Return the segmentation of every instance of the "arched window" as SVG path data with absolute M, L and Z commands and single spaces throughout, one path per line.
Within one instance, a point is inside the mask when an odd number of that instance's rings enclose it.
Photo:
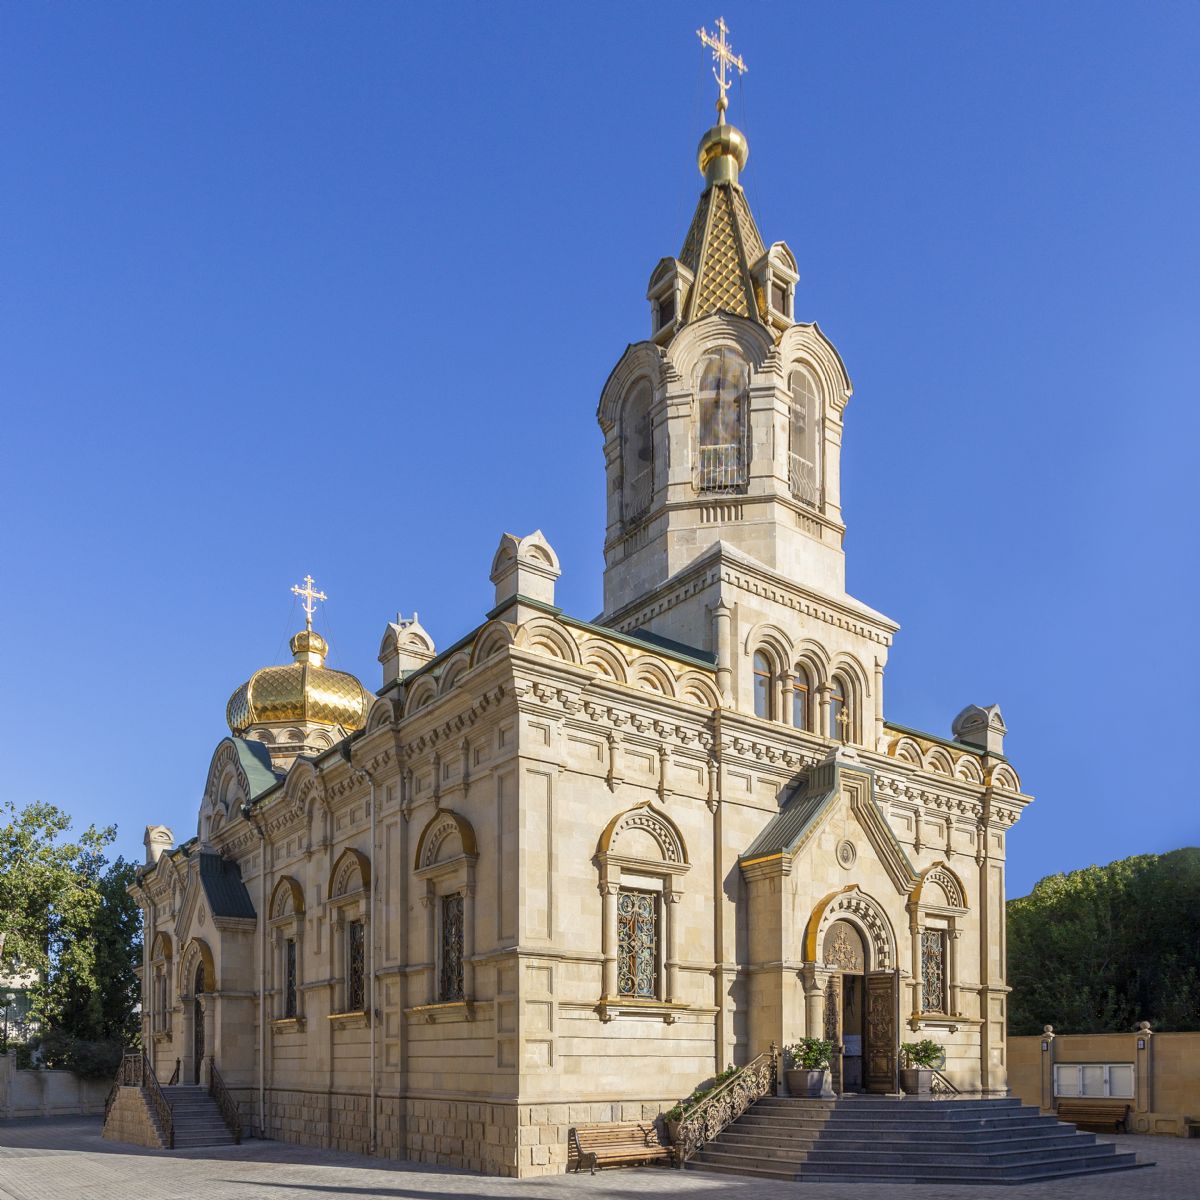
M 810 676 L 804 667 L 796 666 L 792 694 L 792 723 L 797 729 L 812 730 L 812 693 Z
M 791 401 L 789 476 L 791 495 L 804 503 L 815 506 L 820 503 L 820 422 L 819 399 L 814 382 L 805 370 L 792 371 L 789 382 Z
M 754 711 L 756 716 L 766 719 L 773 719 L 773 682 L 770 662 L 765 653 L 760 651 L 755 654 L 753 660 L 754 694 Z
M 641 382 L 626 400 L 622 412 L 622 470 L 623 474 L 622 515 L 624 522 L 629 523 L 641 517 L 650 507 L 654 489 L 653 435 L 651 415 L 652 391 L 648 382 Z
M 830 716 L 830 737 L 842 742 L 851 742 L 854 737 L 853 714 L 849 691 L 846 682 L 839 674 L 833 677 L 831 689 Z
M 736 352 L 730 349 L 721 349 L 705 356 L 702 361 L 697 391 L 698 413 L 698 453 L 696 485 L 700 492 L 730 492 L 746 484 L 748 475 L 748 396 L 749 372 L 746 364 Z

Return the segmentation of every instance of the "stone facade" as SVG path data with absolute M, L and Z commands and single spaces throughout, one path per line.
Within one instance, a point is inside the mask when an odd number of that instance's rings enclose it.
M 965 1091 L 1005 1090 L 1004 863 L 1006 833 L 1028 800 L 1002 751 L 1004 726 L 997 708 L 968 707 L 947 738 L 907 729 L 885 718 L 882 679 L 896 623 L 845 593 L 838 461 L 850 384 L 838 354 L 816 325 L 794 323 L 795 258 L 783 243 L 765 248 L 736 179 L 745 139 L 720 123 L 700 146 L 707 185 L 680 258 L 662 260 L 651 279 L 652 337 L 626 351 L 600 397 L 608 497 L 604 615 L 590 623 L 554 607 L 559 560 L 543 535 L 503 536 L 490 568 L 496 603 L 476 627 L 440 654 L 416 618 L 387 625 L 381 646 L 382 684 L 360 725 L 323 714 L 311 679 L 325 646 L 308 630 L 294 638 L 296 665 L 263 674 L 211 761 L 195 838 L 174 849 L 163 826 L 147 829 L 147 864 L 134 890 L 145 910 L 144 1030 L 159 1076 L 204 1081 L 215 1062 L 255 1134 L 521 1177 L 564 1170 L 571 1124 L 655 1117 L 729 1063 L 745 1063 L 774 1043 L 828 1034 L 839 1046 L 832 1084 L 894 1091 L 899 1041 L 932 1035 L 946 1047 L 945 1075 Z
M 120 1086 L 105 1119 L 103 1134 L 105 1139 L 157 1149 L 165 1148 L 165 1139 L 154 1117 L 149 1101 L 141 1088 L 133 1086 Z

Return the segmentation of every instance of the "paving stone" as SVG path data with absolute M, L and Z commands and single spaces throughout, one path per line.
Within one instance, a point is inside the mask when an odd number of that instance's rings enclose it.
M 273 1141 L 249 1140 L 240 1146 L 178 1151 L 153 1150 L 107 1142 L 100 1136 L 100 1119 L 71 1117 L 0 1121 L 0 1200 L 179 1200 L 202 1196 L 206 1200 L 385 1200 L 486 1200 L 511 1197 L 527 1200 L 627 1200 L 640 1196 L 717 1200 L 898 1200 L 1075 1200 L 1194 1200 L 1200 1175 L 1200 1140 L 1128 1135 L 1107 1139 L 1157 1165 L 1146 1169 L 1020 1186 L 919 1186 L 768 1182 L 657 1167 L 518 1180 L 476 1175 L 452 1168 L 381 1160 Z

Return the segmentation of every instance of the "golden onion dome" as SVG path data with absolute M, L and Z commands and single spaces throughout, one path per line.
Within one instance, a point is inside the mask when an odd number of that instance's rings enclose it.
M 698 166 L 708 185 L 720 183 L 738 184 L 739 171 L 745 167 L 749 153 L 748 141 L 743 133 L 735 127 L 724 122 L 724 116 L 722 111 L 720 122 L 705 132 L 699 143 L 697 157 Z
M 265 667 L 257 671 L 232 694 L 227 706 L 227 722 L 232 732 L 239 736 L 252 726 L 266 723 L 303 722 L 341 727 L 350 733 L 364 726 L 373 697 L 353 675 L 323 666 L 329 644 L 310 628 L 296 634 L 289 643 L 295 660 L 289 665 Z

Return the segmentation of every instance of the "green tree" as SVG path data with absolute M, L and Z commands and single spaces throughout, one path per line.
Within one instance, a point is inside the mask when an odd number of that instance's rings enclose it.
M 76 841 L 69 840 L 70 817 L 55 806 L 37 803 L 18 810 L 11 803 L 0 806 L 0 969 L 21 968 L 38 972 L 39 981 L 32 990 L 32 1014 L 42 1027 L 42 1047 L 48 1066 L 67 1066 L 89 1075 L 112 1074 L 124 1046 L 136 1040 L 138 985 L 136 970 L 140 949 L 140 913 L 126 889 L 134 877 L 134 867 L 120 858 L 109 864 L 104 852 L 115 836 L 115 827 L 86 829 Z
M 1042 879 L 1027 896 L 1008 903 L 1009 1031 L 1014 1034 L 1038 1033 L 1046 1022 L 1065 1032 L 1096 1032 L 1127 1028 L 1144 1018 L 1160 1029 L 1200 1029 L 1200 849 L 1188 848 L 1161 855 L 1145 855 Z

